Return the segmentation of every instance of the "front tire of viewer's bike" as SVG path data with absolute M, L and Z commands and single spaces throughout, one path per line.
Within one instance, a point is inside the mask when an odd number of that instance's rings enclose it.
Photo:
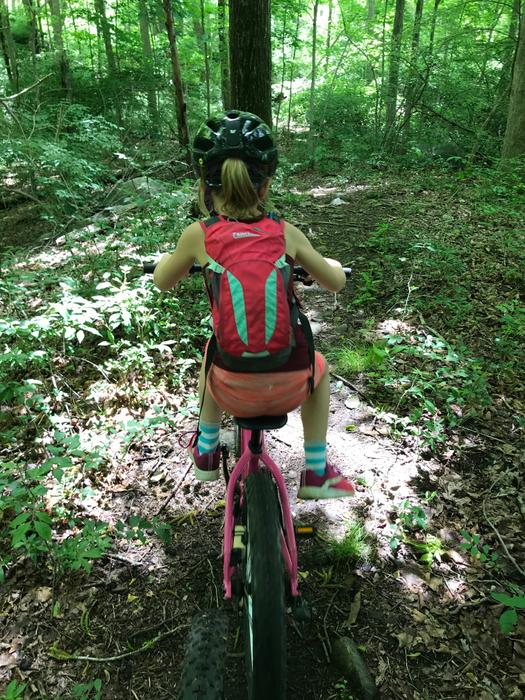
M 286 630 L 284 569 L 281 548 L 280 516 L 276 488 L 269 472 L 264 469 L 249 476 L 246 482 L 246 536 L 244 566 L 245 663 L 247 676 L 249 700 L 286 700 Z
M 227 617 L 225 612 L 221 610 L 210 610 L 199 613 L 193 618 L 187 639 L 186 649 L 180 683 L 180 691 L 177 700 L 224 700 L 224 675 L 227 650 Z

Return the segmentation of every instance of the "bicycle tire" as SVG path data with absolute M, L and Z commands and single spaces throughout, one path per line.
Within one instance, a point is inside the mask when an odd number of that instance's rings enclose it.
M 224 671 L 226 656 L 227 629 L 228 625 L 226 613 L 220 610 L 213 610 L 200 613 L 193 618 L 187 638 L 186 649 L 180 681 L 180 690 L 177 700 L 224 700 Z
M 263 469 L 249 476 L 246 482 L 246 538 L 244 564 L 245 662 L 249 700 L 286 700 L 286 631 L 284 569 L 281 548 L 280 517 L 276 488 L 269 471 Z

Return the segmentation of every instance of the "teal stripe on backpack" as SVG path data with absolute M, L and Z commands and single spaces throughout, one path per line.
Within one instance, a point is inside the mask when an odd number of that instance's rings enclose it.
M 265 341 L 267 345 L 272 337 L 275 331 L 277 315 L 277 270 L 273 269 L 267 279 L 265 287 Z
M 232 273 L 228 271 L 227 275 L 231 293 L 235 321 L 238 334 L 241 340 L 248 346 L 246 310 L 243 290 L 242 285 L 235 277 Z

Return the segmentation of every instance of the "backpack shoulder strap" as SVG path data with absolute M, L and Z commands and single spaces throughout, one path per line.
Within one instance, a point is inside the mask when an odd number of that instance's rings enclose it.
M 281 217 L 280 217 L 274 212 L 268 212 L 267 215 L 267 217 L 271 219 L 277 223 L 278 224 L 282 223 L 281 222 Z
M 216 216 L 214 216 L 204 220 L 199 221 L 201 227 L 206 234 L 206 230 L 212 226 L 216 223 L 220 221 L 220 217 Z

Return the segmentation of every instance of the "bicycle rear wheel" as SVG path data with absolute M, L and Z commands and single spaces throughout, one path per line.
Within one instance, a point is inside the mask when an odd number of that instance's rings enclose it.
M 286 633 L 284 569 L 281 548 L 280 510 L 275 485 L 268 470 L 261 470 L 249 476 L 246 482 L 246 536 L 244 564 L 245 659 L 249 700 L 286 700 Z
M 194 617 L 189 631 L 180 683 L 180 691 L 177 700 L 224 700 L 223 684 L 226 655 L 227 627 L 227 617 L 224 611 L 218 610 L 211 610 L 200 613 Z

